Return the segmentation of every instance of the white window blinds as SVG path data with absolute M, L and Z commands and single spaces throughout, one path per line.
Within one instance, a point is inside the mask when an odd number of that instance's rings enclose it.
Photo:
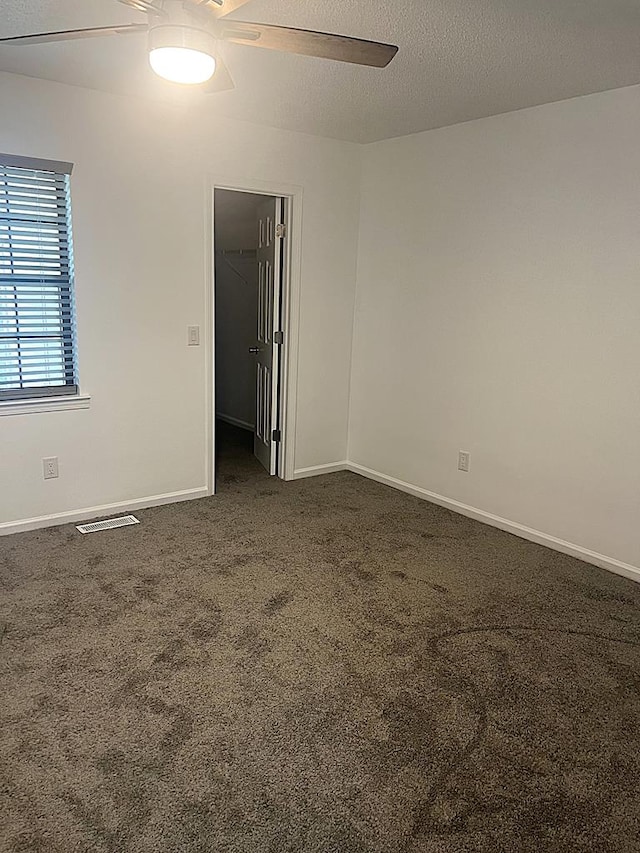
M 77 393 L 73 289 L 73 261 L 69 181 L 72 165 L 0 154 L 0 401 L 7 400 Z

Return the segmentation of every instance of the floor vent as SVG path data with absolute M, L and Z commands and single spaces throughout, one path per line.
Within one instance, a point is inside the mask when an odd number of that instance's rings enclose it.
M 84 534 L 117 528 L 131 525 L 140 524 L 139 520 L 133 515 L 125 516 L 76 526 L 76 528 L 80 533 Z

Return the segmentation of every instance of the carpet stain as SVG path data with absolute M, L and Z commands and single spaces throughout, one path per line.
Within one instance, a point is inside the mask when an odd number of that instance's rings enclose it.
M 282 610 L 293 598 L 292 594 L 288 591 L 284 591 L 271 597 L 263 609 L 263 612 L 268 616 L 273 616 Z

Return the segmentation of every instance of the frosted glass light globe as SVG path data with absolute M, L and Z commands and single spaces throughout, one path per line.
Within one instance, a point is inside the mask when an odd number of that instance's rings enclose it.
M 169 47 L 157 47 L 150 50 L 149 55 L 150 64 L 153 71 L 161 77 L 172 82 L 191 85 L 203 83 L 210 79 L 214 74 L 216 66 L 216 59 L 205 52 L 186 47 Z

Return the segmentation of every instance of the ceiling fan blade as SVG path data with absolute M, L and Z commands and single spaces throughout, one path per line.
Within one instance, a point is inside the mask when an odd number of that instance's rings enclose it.
M 242 44 L 285 52 L 312 56 L 374 67 L 387 67 L 398 51 L 397 46 L 338 35 L 285 27 L 245 22 L 228 21 L 220 26 L 217 33 L 219 37 L 233 43 Z
M 28 45 L 61 42 L 69 40 L 108 36 L 140 33 L 148 31 L 148 24 L 131 24 L 119 26 L 88 28 L 11 37 L 0 39 L 0 44 Z
M 138 11 L 146 13 L 151 12 L 158 14 L 162 14 L 162 9 L 152 0 L 119 0 L 119 2 Z
M 201 90 L 204 94 L 213 94 L 224 91 L 228 91 L 234 89 L 235 85 L 227 66 L 223 59 L 218 55 L 216 58 L 216 68 L 213 77 L 206 83 L 202 85 Z
M 229 14 L 249 2 L 249 0 L 186 0 L 191 5 L 212 14 L 216 18 L 221 18 Z M 123 2 L 127 2 L 127 0 L 120 0 Z

